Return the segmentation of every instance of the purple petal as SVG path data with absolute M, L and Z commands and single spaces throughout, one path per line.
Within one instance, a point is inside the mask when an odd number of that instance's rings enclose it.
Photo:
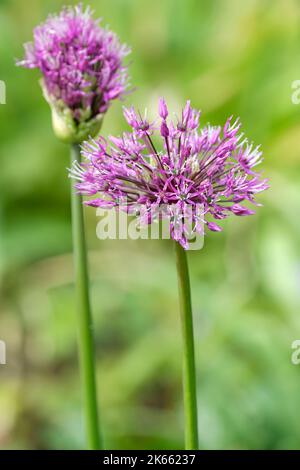
M 219 232 L 223 230 L 220 226 L 213 222 L 208 222 L 207 225 L 208 229 L 212 231 Z

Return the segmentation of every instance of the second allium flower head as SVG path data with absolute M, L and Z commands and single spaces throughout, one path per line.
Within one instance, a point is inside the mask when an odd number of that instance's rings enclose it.
M 199 130 L 199 112 L 193 109 L 188 101 L 178 120 L 168 120 L 169 111 L 164 100 L 160 99 L 158 108 L 160 119 L 159 124 L 151 122 L 137 114 L 133 108 L 124 109 L 124 116 L 132 128 L 132 132 L 125 132 L 120 138 L 110 137 L 110 144 L 102 138 L 85 143 L 82 152 L 87 161 L 80 166 L 75 164 L 70 175 L 79 180 L 76 186 L 81 193 L 91 196 L 99 196 L 85 203 L 89 205 L 103 207 L 115 207 L 134 213 L 137 207 L 143 207 L 139 214 L 142 223 L 152 223 L 154 211 L 164 206 L 166 212 L 159 214 L 169 218 L 172 238 L 179 242 L 184 248 L 188 248 L 187 227 L 178 221 L 187 214 L 186 207 L 190 207 L 189 215 L 192 219 L 188 225 L 195 232 L 203 234 L 203 224 L 213 231 L 220 231 L 221 227 L 214 221 L 226 218 L 231 214 L 241 216 L 254 214 L 253 210 L 241 205 L 243 201 L 255 204 L 255 195 L 268 188 L 268 182 L 252 169 L 261 162 L 262 152 L 247 141 L 239 131 L 241 126 L 238 120 L 233 123 L 230 117 L 223 127 L 206 126 Z M 156 148 L 155 134 L 159 129 L 160 149 Z M 201 205 L 201 213 L 195 209 Z
M 42 84 L 45 96 L 52 108 L 54 129 L 63 140 L 80 142 L 89 135 L 95 135 L 99 129 L 102 115 L 106 112 L 112 100 L 118 98 L 124 94 L 128 84 L 127 69 L 122 60 L 130 51 L 128 47 L 121 44 L 114 33 L 100 26 L 99 21 L 94 21 L 90 8 L 84 9 L 81 5 L 74 7 L 65 7 L 60 14 L 48 17 L 47 21 L 34 29 L 34 41 L 25 45 L 25 59 L 17 63 L 28 68 L 38 68 L 42 74 Z

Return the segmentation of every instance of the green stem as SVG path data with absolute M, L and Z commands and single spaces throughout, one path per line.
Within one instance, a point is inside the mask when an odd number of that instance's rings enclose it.
M 178 242 L 175 242 L 176 261 L 177 267 L 179 295 L 181 319 L 183 340 L 183 379 L 184 397 L 185 419 L 185 448 L 188 450 L 194 450 L 198 449 L 198 435 L 197 412 L 197 398 L 196 381 L 195 358 L 194 343 L 193 322 L 189 274 L 186 252 Z
M 98 425 L 98 416 L 95 363 L 93 329 L 89 295 L 89 286 L 86 248 L 82 199 L 81 195 L 77 194 L 72 180 L 71 195 L 73 244 L 75 272 L 76 296 L 76 303 L 78 318 L 78 341 L 81 378 L 83 391 L 84 413 L 88 448 L 92 450 L 96 450 L 101 448 L 100 436 Z M 75 161 L 80 162 L 81 158 L 79 145 L 74 144 L 71 148 L 71 164 Z

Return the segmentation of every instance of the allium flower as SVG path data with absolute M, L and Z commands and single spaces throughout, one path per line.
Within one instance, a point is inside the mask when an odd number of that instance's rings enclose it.
M 101 117 L 109 107 L 111 101 L 122 96 L 127 86 L 127 69 L 123 64 L 123 59 L 130 51 L 126 46 L 121 44 L 114 33 L 100 26 L 100 21 L 92 19 L 92 11 L 88 8 L 84 10 L 81 4 L 75 7 L 66 7 L 56 16 L 50 15 L 46 21 L 34 29 L 34 42 L 25 44 L 25 58 L 17 64 L 27 68 L 38 68 L 42 74 L 42 85 L 45 96 L 51 106 L 53 113 L 54 128 L 64 140 L 75 141 L 81 141 L 89 135 L 95 135 L 100 127 Z
M 70 175 L 79 180 L 76 187 L 80 193 L 90 196 L 98 196 L 86 202 L 87 205 L 103 207 L 116 207 L 133 213 L 136 207 L 142 205 L 144 209 L 138 212 L 142 223 L 152 223 L 154 214 L 160 207 L 164 206 L 163 216 L 169 216 L 170 222 L 171 236 L 181 244 L 184 248 L 188 248 L 188 238 L 187 227 L 183 222 L 181 231 L 177 229 L 178 219 L 185 217 L 187 205 L 191 210 L 192 228 L 193 233 L 203 233 L 203 225 L 212 231 L 222 231 L 221 227 L 215 222 L 225 218 L 231 214 L 241 216 L 253 214 L 253 210 L 241 204 L 243 201 L 257 205 L 254 199 L 256 194 L 268 188 L 268 181 L 253 169 L 262 161 L 262 152 L 247 141 L 239 131 L 241 126 L 238 119 L 234 122 L 229 118 L 223 127 L 206 126 L 199 130 L 199 112 L 191 108 L 189 100 L 176 122 L 168 119 L 168 109 L 164 100 L 160 98 L 159 105 L 160 124 L 152 123 L 135 112 L 133 108 L 123 110 L 125 117 L 132 128 L 132 132 L 125 132 L 120 138 L 110 137 L 110 144 L 102 137 L 84 144 L 82 153 L 86 160 L 82 165 L 74 165 Z M 160 150 L 156 148 L 157 137 L 156 133 L 161 141 Z M 200 216 L 197 207 L 202 207 Z

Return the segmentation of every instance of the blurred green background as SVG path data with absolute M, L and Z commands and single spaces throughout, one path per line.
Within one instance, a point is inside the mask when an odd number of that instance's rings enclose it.
M 130 75 L 137 90 L 125 101 L 154 111 L 159 96 L 164 95 L 177 110 L 189 97 L 194 107 L 202 109 L 202 123 L 223 123 L 230 114 L 240 115 L 246 135 L 262 146 L 265 155 L 264 172 L 271 180 L 271 189 L 259 198 L 264 205 L 253 218 L 229 218 L 224 224 L 224 233 L 207 235 L 204 250 L 189 252 L 195 317 L 199 406 L 200 446 L 207 449 L 300 449 L 300 367 L 291 363 L 291 342 L 300 338 L 300 166 L 299 162 L 300 106 L 291 104 L 292 82 L 300 78 L 300 5 L 298 0 L 92 0 L 88 3 L 132 49 Z M 7 366 L 0 366 L 0 445 L 2 449 L 65 449 L 82 448 L 84 444 L 80 407 L 80 384 L 78 378 L 71 247 L 68 166 L 68 147 L 58 142 L 52 134 L 49 109 L 42 97 L 36 72 L 14 67 L 14 60 L 23 56 L 22 43 L 32 39 L 32 29 L 50 13 L 59 11 L 63 4 L 77 3 L 57 0 L 0 0 L 0 77 L 7 85 L 7 105 L 0 105 L 0 188 L 0 338 L 7 343 Z M 94 209 L 88 208 L 86 212 L 94 316 L 96 321 L 99 395 L 106 446 L 113 449 L 174 449 L 183 447 L 183 420 L 181 378 L 181 342 L 173 251 L 170 241 L 100 241 L 95 236 L 97 220 Z M 120 133 L 124 127 L 120 102 L 115 102 L 107 114 L 102 134 Z

